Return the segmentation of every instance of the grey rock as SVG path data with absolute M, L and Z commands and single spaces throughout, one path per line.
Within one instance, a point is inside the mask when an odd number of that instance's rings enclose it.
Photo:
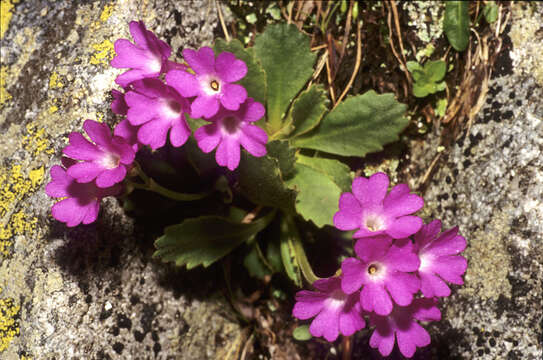
M 142 231 L 123 212 L 116 200 L 110 199 L 103 202 L 100 218 L 95 224 L 69 229 L 50 218 L 50 207 L 54 202 L 44 194 L 43 187 L 49 180 L 48 169 L 58 163 L 69 132 L 81 129 L 84 119 L 102 119 L 111 125 L 118 121 L 109 109 L 114 78 L 124 70 L 112 69 L 107 63 L 113 54 L 113 42 L 119 38 L 129 38 L 128 22 L 140 19 L 161 38 L 168 40 L 177 55 L 183 47 L 197 47 L 211 44 L 217 22 L 216 9 L 213 1 L 59 1 L 53 2 L 36 0 L 18 3 L 1 16 L 11 18 L 2 42 L 2 102 L 0 106 L 0 183 L 2 190 L 0 201 L 0 358 L 11 360 L 28 356 L 34 359 L 190 359 L 227 358 L 236 352 L 246 335 L 233 317 L 228 304 L 216 289 L 213 276 L 202 272 L 173 271 L 170 267 L 152 260 L 152 245 L 143 241 Z
M 461 233 L 467 240 L 468 246 L 464 253 L 469 263 L 463 287 L 456 286 L 453 295 L 443 302 L 443 321 L 431 328 L 434 352 L 440 354 L 439 358 L 486 359 L 542 359 L 543 263 L 543 88 L 538 78 L 541 68 L 530 68 L 542 58 L 534 60 L 533 49 L 543 45 L 543 33 L 531 30 L 530 25 L 540 28 L 543 15 L 542 3 L 513 4 L 513 22 L 507 38 L 511 47 L 502 53 L 497 65 L 496 74 L 490 82 L 486 102 L 468 134 L 454 145 L 442 157 L 437 171 L 424 194 L 426 217 L 441 219 L 446 228 L 458 225 Z M 434 134 L 422 143 L 413 141 L 409 171 L 412 175 L 423 174 L 436 154 L 438 136 Z M 414 180 L 410 185 L 416 187 Z

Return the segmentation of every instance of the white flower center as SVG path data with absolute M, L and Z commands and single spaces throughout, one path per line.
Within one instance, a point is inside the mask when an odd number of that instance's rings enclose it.
M 149 71 L 149 72 L 156 73 L 160 72 L 162 68 L 162 61 L 161 57 L 155 56 L 151 57 L 149 57 L 149 62 L 147 63 L 147 67 Z
M 373 263 L 368 264 L 366 270 L 369 277 L 372 281 L 378 281 L 382 279 L 386 276 L 386 266 L 383 264 L 377 262 L 373 262 Z
M 120 161 L 120 157 L 116 154 L 110 153 L 106 153 L 102 159 L 101 158 L 100 164 L 107 169 L 113 169 L 119 166 Z
M 372 232 L 376 232 L 384 229 L 385 227 L 385 223 L 384 219 L 380 216 L 376 214 L 369 214 L 365 216 L 364 223 L 364 224 L 367 229 Z
M 163 115 L 170 119 L 179 118 L 181 114 L 182 110 L 182 108 L 181 104 L 173 100 L 165 100 L 164 99 L 162 108 L 163 114 Z
M 418 271 L 424 272 L 429 266 L 433 263 L 434 257 L 428 254 L 420 253 L 419 252 L 420 265 Z
M 329 298 L 328 299 L 327 303 L 327 307 L 336 309 L 343 306 L 348 296 L 342 291 L 338 289 L 331 293 Z
M 204 92 L 208 95 L 216 95 L 220 93 L 221 91 L 222 85 L 220 80 L 216 77 L 212 75 L 210 76 L 204 76 L 199 79 L 200 81 L 201 86 Z

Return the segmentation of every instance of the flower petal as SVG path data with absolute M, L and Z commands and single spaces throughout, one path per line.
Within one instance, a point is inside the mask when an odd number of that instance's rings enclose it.
M 292 312 L 293 316 L 301 320 L 305 320 L 313 317 L 319 313 L 323 308 L 325 304 L 324 301 L 328 298 L 326 294 L 305 290 L 301 290 L 296 295 L 296 303 L 294 307 Z
M 235 111 L 239 109 L 240 105 L 247 99 L 247 93 L 246 89 L 242 86 L 238 84 L 233 84 L 225 83 L 222 88 L 222 95 L 220 98 L 221 103 L 226 109 Z
M 387 327 L 379 326 L 375 329 L 370 339 L 370 346 L 373 348 L 377 348 L 382 356 L 386 356 L 390 355 L 394 347 L 395 339 L 395 334 L 387 324 Z
M 209 47 L 202 47 L 197 51 L 190 49 L 185 49 L 182 51 L 183 57 L 190 67 L 198 74 L 203 74 L 214 73 L 215 69 L 215 56 L 212 49 Z
M 395 220 L 387 227 L 386 232 L 387 234 L 396 239 L 405 238 L 419 231 L 423 223 L 422 219 L 416 216 L 403 216 Z
M 155 150 L 165 145 L 168 131 L 172 125 L 168 121 L 154 120 L 146 123 L 139 128 L 138 133 L 138 140 L 143 144 L 149 145 L 153 150 Z
M 59 221 L 63 222 L 69 227 L 73 227 L 79 225 L 83 220 L 86 214 L 84 207 L 88 204 L 81 204 L 77 198 L 69 198 L 58 202 L 54 204 L 51 210 L 53 217 Z
M 362 306 L 364 310 L 369 311 L 373 311 L 379 315 L 385 316 L 391 313 L 393 308 L 393 304 L 389 294 L 388 294 L 383 285 L 379 284 L 369 283 L 362 288 L 360 295 L 360 301 Z
M 81 134 L 77 132 L 72 132 L 69 137 L 70 144 L 63 149 L 63 153 L 67 156 L 74 159 L 81 160 L 85 160 L 90 161 L 95 160 L 103 156 L 103 152 L 94 144 L 90 142 Z
M 115 168 L 106 170 L 102 172 L 97 176 L 96 181 L 96 185 L 101 188 L 107 188 L 112 186 L 117 183 L 121 182 L 126 176 L 126 168 L 123 164 Z
M 216 96 L 208 96 L 202 94 L 193 101 L 191 105 L 191 118 L 198 118 L 203 117 L 207 119 L 215 115 L 219 110 L 219 101 Z
M 191 131 L 185 119 L 185 115 L 182 115 L 179 120 L 175 122 L 171 128 L 170 133 L 170 140 L 171 144 L 175 147 L 179 147 L 183 145 L 188 139 L 191 133 Z
M 165 78 L 168 85 L 172 87 L 180 94 L 184 97 L 192 97 L 197 96 L 200 92 L 200 85 L 194 74 L 191 74 L 185 71 L 181 70 L 172 70 L 167 73 Z
M 434 272 L 446 281 L 454 284 L 461 285 L 463 284 L 462 276 L 465 272 L 467 268 L 467 261 L 464 257 L 460 256 L 444 256 L 439 258 L 434 262 L 428 266 L 428 269 Z
M 392 239 L 388 236 L 383 235 L 377 236 L 369 237 L 357 240 L 354 246 L 355 254 L 360 258 L 366 263 L 373 261 L 382 259 L 389 250 L 392 243 Z
M 236 59 L 235 55 L 229 52 L 221 52 L 217 57 L 215 64 L 215 68 L 217 73 L 221 78 L 224 81 L 231 83 L 239 80 L 243 78 L 247 73 L 247 66 L 243 60 Z
M 219 131 L 218 132 L 218 127 L 216 123 L 205 125 L 199 128 L 194 132 L 194 136 L 197 141 L 198 146 L 204 153 L 208 153 L 215 149 L 219 143 L 222 137 Z
M 440 297 L 445 297 L 450 295 L 451 291 L 450 289 L 443 280 L 431 273 L 419 272 L 418 275 L 421 281 L 421 291 L 424 296 L 429 298 L 437 296 Z
M 365 266 L 358 259 L 354 258 L 347 258 L 342 261 L 341 267 L 342 271 L 341 286 L 343 292 L 347 294 L 351 294 L 355 292 L 360 289 L 363 283 L 364 277 Z
M 91 120 L 86 120 L 83 125 L 84 129 L 91 139 L 98 145 L 106 147 L 109 147 L 111 143 L 112 137 L 111 131 L 108 125 L 103 123 L 99 123 L 95 121 Z
M 89 224 L 95 221 L 96 221 L 99 212 L 100 204 L 98 200 L 96 200 L 87 205 L 84 209 L 84 213 L 85 213 L 83 218 L 82 221 L 83 224 Z
M 239 139 L 240 143 L 250 154 L 254 156 L 259 157 L 266 155 L 266 145 L 268 137 L 265 131 L 259 127 L 255 125 L 250 125 L 248 124 L 241 129 L 241 133 Z
M 426 346 L 430 344 L 430 336 L 424 328 L 414 321 L 413 321 L 407 329 L 402 329 L 400 328 L 396 330 L 396 335 L 398 346 L 400 351 L 404 356 L 409 358 L 413 356 L 416 350 L 416 346 L 422 347 Z
M 265 109 L 264 105 L 259 102 L 255 102 L 252 98 L 248 98 L 246 101 L 245 106 L 245 112 L 243 117 L 243 121 L 250 122 L 255 122 L 261 119 L 265 114 Z
M 386 288 L 396 303 L 401 306 L 406 306 L 412 303 L 413 298 L 413 294 L 417 292 L 420 288 L 420 281 L 415 275 L 402 272 L 396 272 L 389 275 L 386 281 Z
M 384 210 L 386 214 L 390 216 L 397 217 L 411 214 L 419 210 L 423 207 L 424 203 L 423 199 L 419 196 L 414 194 L 405 194 L 405 195 L 391 199 L 390 200 L 390 196 L 387 196 L 384 201 Z
M 318 337 L 323 336 L 327 341 L 332 342 L 336 340 L 339 334 L 339 315 L 337 309 L 327 308 L 325 307 L 316 317 L 312 322 L 309 329 L 310 332 L 313 336 Z
M 93 162 L 81 162 L 71 166 L 67 170 L 67 174 L 75 179 L 79 183 L 87 183 L 93 181 L 104 169 L 103 167 Z

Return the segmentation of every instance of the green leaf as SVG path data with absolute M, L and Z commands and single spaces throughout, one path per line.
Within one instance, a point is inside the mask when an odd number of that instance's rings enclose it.
M 266 100 L 266 75 L 260 63 L 256 60 L 253 48 L 244 48 L 243 44 L 238 39 L 233 39 L 229 42 L 227 42 L 223 39 L 220 38 L 215 41 L 214 49 L 216 53 L 227 51 L 233 53 L 238 58 L 244 61 L 247 65 L 248 70 L 247 74 L 243 79 L 239 81 L 239 84 L 243 85 L 247 91 L 249 97 L 256 99 L 254 100 L 264 104 Z
M 313 149 L 344 156 L 364 156 L 368 153 L 381 150 L 385 144 L 398 140 L 399 133 L 407 126 L 409 121 L 404 116 L 406 106 L 396 101 L 393 94 L 387 94 L 379 95 L 372 90 L 364 94 L 348 98 L 323 118 L 319 126 L 314 130 L 302 136 L 292 139 L 293 146 Z
M 293 103 L 291 115 L 292 119 L 292 125 L 294 126 L 294 130 L 290 135 L 290 137 L 295 137 L 306 133 L 312 130 L 318 125 L 328 108 L 329 102 L 326 94 L 327 94 L 322 85 L 312 85 L 309 89 L 301 93 L 299 97 Z
M 310 39 L 299 31 L 294 25 L 284 24 L 268 25 L 265 31 L 256 37 L 254 48 L 256 57 L 260 60 L 267 77 L 267 112 L 268 122 L 271 132 L 278 132 L 282 127 L 282 119 L 286 112 L 291 101 L 303 87 L 313 73 L 313 66 L 317 55 L 312 53 L 310 47 Z
M 416 62 L 410 61 L 407 64 L 407 68 L 411 73 L 415 82 L 413 85 L 413 94 L 417 97 L 424 97 L 430 94 L 432 94 L 445 89 L 445 82 L 441 82 L 446 74 L 447 64 L 441 60 L 429 61 L 422 66 Z
M 295 170 L 294 166 L 295 162 L 295 149 L 289 146 L 288 141 L 281 140 L 277 140 L 268 143 L 266 147 L 268 156 L 272 157 L 278 160 L 278 163 L 283 179 L 289 179 L 293 175 Z
M 258 245 L 256 243 L 252 248 L 250 252 L 246 255 L 244 259 L 243 264 L 248 271 L 250 276 L 259 279 L 263 279 L 267 276 L 271 275 L 272 273 L 268 267 L 264 263 L 261 259 L 259 253 Z
M 441 118 L 441 117 L 445 116 L 448 103 L 447 98 L 443 98 L 438 100 L 436 105 L 436 109 L 435 111 L 437 116 Z
M 306 220 L 311 220 L 316 226 L 321 227 L 325 225 L 333 225 L 333 216 L 338 210 L 338 202 L 341 193 L 350 190 L 352 180 L 349 167 L 337 160 L 303 156 L 299 156 L 296 163 L 296 175 L 286 183 L 298 192 L 296 200 L 296 211 Z
M 207 267 L 221 258 L 265 228 L 271 221 L 275 215 L 274 210 L 263 217 L 247 224 L 234 221 L 228 218 L 217 216 L 205 216 L 187 219 L 176 225 L 166 227 L 164 235 L 155 241 L 156 250 L 152 257 L 157 257 L 166 262 L 174 262 L 178 266 L 186 265 L 188 270 L 200 265 Z
M 294 242 L 295 241 L 294 237 L 299 237 L 299 233 L 291 229 L 286 218 L 288 215 L 283 217 L 281 224 L 280 249 L 282 262 L 288 277 L 294 282 L 296 286 L 301 287 L 302 283 L 301 270 L 296 258 L 296 252 Z
M 483 11 L 484 16 L 487 22 L 490 24 L 494 23 L 497 20 L 498 16 L 498 10 L 499 10 L 498 6 L 495 1 L 490 1 L 485 4 Z
M 446 62 L 442 60 L 438 60 L 436 61 L 428 61 L 424 66 L 424 70 L 428 77 L 429 81 L 433 82 L 437 82 L 442 81 L 446 73 L 447 65 L 446 67 Z
M 466 50 L 469 40 L 469 30 L 470 22 L 468 8 L 470 3 L 466 1 L 446 1 L 445 14 L 443 25 L 443 29 L 450 43 L 454 49 L 460 52 Z
M 309 340 L 313 337 L 312 336 L 309 331 L 309 325 L 303 325 L 296 327 L 293 332 L 293 338 L 296 340 L 301 341 L 305 341 Z
M 296 196 L 295 192 L 287 188 L 282 174 L 280 168 L 279 160 L 273 157 L 267 155 L 263 157 L 256 158 L 242 150 L 239 171 L 239 182 L 242 193 L 251 201 L 256 204 L 278 208 L 288 213 L 294 212 L 294 200 Z

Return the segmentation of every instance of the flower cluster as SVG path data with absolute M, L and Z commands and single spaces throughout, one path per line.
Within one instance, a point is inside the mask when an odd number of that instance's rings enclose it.
M 459 255 L 466 247 L 466 240 L 459 235 L 457 227 L 441 232 L 441 221 L 434 220 L 425 226 L 421 218 L 411 215 L 423 207 L 423 198 L 411 193 L 406 184 L 395 185 L 388 194 L 389 179 L 385 173 L 376 173 L 368 179 L 360 177 L 353 180 L 352 193 L 342 193 L 339 202 L 339 209 L 334 218 L 334 225 L 341 230 L 356 230 L 354 250 L 356 257 L 346 258 L 341 265 L 341 275 L 316 281 L 313 285 L 317 291 L 301 291 L 297 294 L 293 314 L 296 318 L 304 320 L 314 317 L 309 330 L 313 336 L 322 336 L 329 341 L 333 341 L 341 334 L 348 337 L 365 326 L 364 316 L 368 316 L 370 325 L 375 326 L 369 345 L 378 349 L 383 356 L 388 356 L 392 351 L 396 342 L 401 353 L 407 357 L 412 357 L 418 347 L 428 346 L 431 337 L 417 321 L 440 321 L 441 314 L 437 306 L 437 298 L 449 296 L 451 291 L 447 283 L 463 285 L 462 277 L 467 267 L 467 260 Z
M 179 63 L 169 60 L 172 51 L 169 45 L 155 36 L 142 22 L 132 21 L 129 26 L 133 41 L 122 39 L 117 40 L 114 46 L 116 55 L 111 62 L 111 67 L 129 69 L 117 77 L 115 81 L 124 91 L 112 90 L 113 101 L 110 107 L 114 113 L 123 117 L 113 130 L 113 135 L 108 125 L 90 120 L 85 120 L 84 129 L 92 143 L 80 133 L 74 132 L 69 135 L 70 144 L 62 151 L 69 159 L 63 161 L 64 167 L 56 166 L 51 169 L 51 181 L 45 190 L 49 196 L 67 198 L 55 204 L 52 210 L 53 217 L 71 226 L 91 223 L 96 219 L 102 197 L 118 195 L 122 189 L 121 184 L 132 167 L 138 149 L 147 145 L 153 150 L 166 146 L 167 140 L 174 148 L 185 144 L 192 132 L 187 118 L 203 118 L 210 123 L 197 129 L 194 134 L 200 149 L 207 154 L 216 148 L 216 162 L 232 171 L 238 167 L 240 160 L 240 145 L 255 157 L 265 156 L 268 138 L 266 132 L 254 124 L 265 115 L 265 107 L 249 97 L 244 87 L 235 83 L 247 75 L 247 65 L 231 53 L 223 52 L 216 56 L 211 48 L 205 47 L 198 50 L 186 49 L 182 51 L 185 63 Z

